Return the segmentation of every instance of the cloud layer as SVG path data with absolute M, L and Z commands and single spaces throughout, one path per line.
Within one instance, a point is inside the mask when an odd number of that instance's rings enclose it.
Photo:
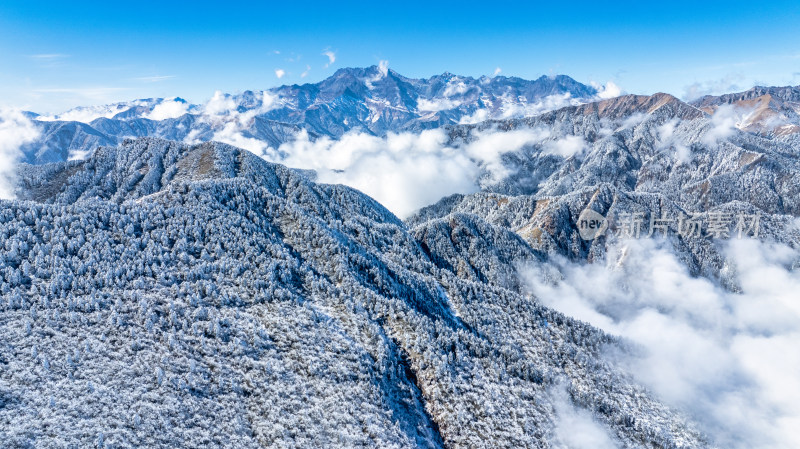
M 358 189 L 373 197 L 400 217 L 405 218 L 421 207 L 435 202 L 444 196 L 456 193 L 470 193 L 478 190 L 481 186 L 493 183 L 505 176 L 508 170 L 501 161 L 502 154 L 518 150 L 527 145 L 538 143 L 549 137 L 546 131 L 529 129 L 501 132 L 487 131 L 477 133 L 469 143 L 451 143 L 443 130 L 435 129 L 417 133 L 391 133 L 384 137 L 354 132 L 348 133 L 336 140 L 325 137 L 312 141 L 304 130 L 294 140 L 275 149 L 270 148 L 260 153 L 265 159 L 292 167 L 316 170 L 320 182 L 345 184 Z
M 711 126 L 702 139 L 703 143 L 709 146 L 713 146 L 722 140 L 726 139 L 734 134 L 737 127 L 741 120 L 742 111 L 731 105 L 722 105 L 715 111 L 710 120 Z
M 566 389 L 563 385 L 557 385 L 550 392 L 556 414 L 555 436 L 558 441 L 554 442 L 554 447 L 560 447 L 557 443 L 564 443 L 568 449 L 619 449 L 619 444 L 610 435 L 610 431 L 594 420 L 590 412 L 584 409 L 576 408 L 569 399 Z
M 33 141 L 39 136 L 40 132 L 30 120 L 18 110 L 0 109 L 0 199 L 13 199 L 16 175 L 15 170 L 17 164 L 22 155 L 20 149 L 22 145 Z
M 643 348 L 643 354 L 622 354 L 620 359 L 638 378 L 669 404 L 687 411 L 720 446 L 733 449 L 786 449 L 800 447 L 800 350 L 800 297 L 799 252 L 782 246 L 749 240 L 731 240 L 725 248 L 728 275 L 735 273 L 742 291 L 733 294 L 708 279 L 691 277 L 685 267 L 661 241 L 637 240 L 612 248 L 606 261 L 583 265 L 556 258 L 553 263 L 529 267 L 526 279 L 531 292 L 545 304 L 615 334 L 628 338 Z

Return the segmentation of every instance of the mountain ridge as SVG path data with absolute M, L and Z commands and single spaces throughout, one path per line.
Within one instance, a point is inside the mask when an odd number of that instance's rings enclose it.
M 134 100 L 105 107 L 79 108 L 52 117 L 34 116 L 34 121 L 42 130 L 42 138 L 25 146 L 23 161 L 33 163 L 53 162 L 87 154 L 102 145 L 117 144 L 127 137 L 156 137 L 189 142 L 217 140 L 240 145 L 249 138 L 258 143 L 248 149 L 256 152 L 290 141 L 301 128 L 313 136 L 337 138 L 350 130 L 381 136 L 389 132 L 414 132 L 472 120 L 522 116 L 567 104 L 588 101 L 598 93 L 594 87 L 584 85 L 564 75 L 545 77 L 531 81 L 515 77 L 471 78 L 446 73 L 421 79 L 407 78 L 390 69 L 373 66 L 365 68 L 343 68 L 318 83 L 281 86 L 262 91 L 248 90 L 236 95 L 218 93 L 204 105 L 193 105 L 180 98 Z M 81 117 L 83 121 L 64 121 L 59 119 Z
M 761 86 L 756 86 L 746 91 L 715 96 L 706 95 L 691 102 L 691 104 L 708 113 L 713 113 L 723 106 L 735 107 L 743 111 L 738 118 L 737 128 L 762 135 L 788 136 L 800 134 L 800 86 L 769 87 Z
M 0 412 L 3 440 L 15 445 L 54 445 L 173 446 L 177 444 L 249 447 L 331 445 L 397 447 L 470 447 L 489 440 L 496 447 L 560 447 L 556 413 L 561 400 L 590 414 L 621 447 L 700 448 L 711 447 L 690 422 L 649 395 L 604 353 L 632 350 L 617 339 L 538 304 L 506 283 L 509 273 L 491 266 L 534 255 L 523 240 L 474 216 L 461 216 L 415 233 L 378 203 L 348 187 L 313 183 L 301 173 L 223 143 L 186 144 L 145 137 L 98 150 L 84 160 L 23 167 L 21 185 L 28 189 L 43 185 L 44 196 L 3 202 L 0 229 L 8 247 L 0 274 L 0 324 L 7 343 L 0 346 Z M 482 261 L 483 250 L 498 247 L 490 263 Z

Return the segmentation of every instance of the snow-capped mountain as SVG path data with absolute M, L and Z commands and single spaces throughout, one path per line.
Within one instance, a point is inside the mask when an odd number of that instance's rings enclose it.
M 758 86 L 744 92 L 727 94 L 719 96 L 704 96 L 691 103 L 707 113 L 713 113 L 724 106 L 729 108 L 729 114 L 736 122 L 736 127 L 743 130 L 764 135 L 789 136 L 800 133 L 800 86 L 774 87 Z
M 100 118 L 124 120 L 138 118 L 160 118 L 172 104 L 184 105 L 181 109 L 186 113 L 191 106 L 183 99 L 176 97 L 172 99 L 142 99 L 129 102 L 122 102 L 105 105 L 91 106 L 80 106 L 59 114 L 51 115 L 34 115 L 38 121 L 74 121 L 88 123 Z
M 218 143 L 193 145 L 153 139 L 141 139 L 96 151 L 85 160 L 26 167 L 21 174 L 25 200 L 4 201 L 0 221 L 5 248 L 1 273 L 0 331 L 4 337 L 0 350 L 0 437 L 10 446 L 69 446 L 386 447 L 562 447 L 557 414 L 594 417 L 600 430 L 623 447 L 702 448 L 709 446 L 691 423 L 653 398 L 604 354 L 630 350 L 623 342 L 538 304 L 502 280 L 505 273 L 490 266 L 538 257 L 518 235 L 473 216 L 454 216 L 413 231 L 371 198 L 344 186 L 315 184 L 296 171 L 266 162 L 246 151 Z
M 588 240 L 582 239 L 577 228 L 578 217 L 587 208 L 609 218 L 640 212 L 642 232 L 649 233 L 650 219 L 665 216 L 675 219 L 670 229 L 677 232 L 679 216 L 692 214 L 759 215 L 761 236 L 800 247 L 800 235 L 795 228 L 795 220 L 800 214 L 800 148 L 792 142 L 741 131 L 734 123 L 706 113 L 668 94 L 656 94 L 651 96 L 628 95 L 583 105 L 565 108 L 528 118 L 460 128 L 459 138 L 468 140 L 485 128 L 498 128 L 510 132 L 521 129 L 546 130 L 541 141 L 502 155 L 507 172 L 502 178 L 471 195 L 454 195 L 424 209 L 408 220 L 413 226 L 453 213 L 476 214 L 491 223 L 514 230 L 536 250 L 558 253 L 589 260 L 600 257 L 610 243 L 606 236 Z M 675 238 L 670 241 L 693 273 L 719 277 L 725 261 L 711 240 Z
M 214 140 L 238 145 L 257 152 L 294 139 L 302 129 L 313 138 L 320 136 L 337 137 L 354 130 L 381 136 L 389 132 L 414 131 L 461 123 L 475 123 L 488 119 L 500 119 L 533 115 L 567 105 L 590 101 L 598 95 L 598 89 L 580 83 L 566 76 L 542 77 L 533 81 L 504 76 L 473 78 L 446 73 L 426 79 L 407 78 L 388 68 L 373 67 L 340 69 L 327 79 L 315 84 L 283 86 L 263 91 L 248 91 L 234 95 L 218 92 L 204 105 L 192 105 L 179 98 L 139 100 L 105 106 L 78 108 L 52 116 L 36 116 L 35 120 L 42 129 L 42 138 L 26 146 L 24 161 L 31 163 L 42 163 L 83 157 L 98 146 L 120 143 L 123 139 L 148 136 L 193 143 Z
M 382 67 L 341 70 L 322 83 L 231 95 L 218 93 L 204 106 L 176 99 L 90 110 L 99 116 L 88 122 L 33 119 L 49 146 L 28 145 L 27 161 L 14 168 L 15 201 L 2 201 L 0 279 L 0 439 L 13 447 L 39 446 L 392 447 L 580 447 L 580 440 L 601 448 L 789 448 L 799 414 L 792 350 L 800 341 L 800 314 L 794 293 L 800 285 L 800 133 L 780 131 L 795 120 L 796 88 L 764 88 L 687 103 L 667 94 L 608 96 L 563 76 L 529 81 L 502 77 L 473 79 L 446 74 L 425 80 L 408 79 Z M 403 221 L 387 209 L 397 196 L 423 194 L 431 201 Z M 604 226 L 587 237 L 582 221 Z M 338 182 L 359 186 L 386 204 Z M 410 182 L 391 183 L 419 172 L 426 173 Z M 267 156 L 292 163 L 290 167 L 263 160 Z

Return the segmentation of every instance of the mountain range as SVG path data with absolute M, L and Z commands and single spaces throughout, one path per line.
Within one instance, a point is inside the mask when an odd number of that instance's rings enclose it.
M 373 66 L 361 69 L 340 69 L 329 78 L 316 84 L 283 86 L 263 91 L 247 91 L 234 95 L 218 92 L 204 105 L 193 105 L 180 98 L 139 100 L 96 107 L 82 107 L 51 116 L 27 113 L 42 129 L 42 138 L 26 146 L 24 161 L 30 163 L 53 162 L 82 157 L 100 145 L 116 145 L 126 138 L 154 137 L 191 142 L 215 140 L 233 143 L 251 142 L 250 150 L 255 151 L 292 140 L 303 129 L 313 138 L 324 136 L 336 138 L 352 130 L 380 136 L 390 132 L 417 131 L 466 122 L 471 123 L 493 118 L 500 119 L 529 115 L 566 105 L 589 101 L 598 95 L 598 89 L 577 82 L 566 76 L 542 77 L 533 81 L 504 76 L 473 78 L 446 73 L 426 79 L 406 78 L 390 69 Z
M 224 445 L 242 447 L 303 447 L 311 445 L 402 447 L 466 447 L 491 441 L 493 446 L 536 447 L 555 437 L 553 410 L 561 388 L 602 419 L 627 446 L 706 447 L 701 435 L 677 413 L 661 405 L 600 355 L 609 345 L 624 349 L 620 341 L 542 306 L 501 284 L 492 268 L 480 268 L 481 283 L 448 267 L 454 265 L 475 266 L 475 247 L 496 248 L 498 263 L 536 256 L 517 235 L 469 215 L 458 215 L 411 230 L 391 213 L 365 195 L 346 187 L 314 184 L 299 173 L 221 143 L 190 145 L 145 138 L 96 152 L 84 161 L 32 167 L 23 175 L 31 200 L 5 203 L 1 228 L 11 250 L 4 254 L 3 285 L 2 420 L 6 444 L 55 446 L 95 444 L 113 446 Z M 462 254 L 443 251 L 457 226 Z
M 733 422 L 711 421 L 707 412 L 677 400 L 630 368 L 650 348 L 557 310 L 572 297 L 540 298 L 530 287 L 530 271 L 554 284 L 609 261 L 613 269 L 625 269 L 636 239 L 625 220 L 637 215 L 643 237 L 662 219 L 656 241 L 679 265 L 658 280 L 696 286 L 697 302 L 716 292 L 734 296 L 748 289 L 746 274 L 733 261 L 724 242 L 736 238 L 738 217 L 748 219 L 745 237 L 766 242 L 783 259 L 782 281 L 796 278 L 800 260 L 800 156 L 797 88 L 765 88 L 685 102 L 668 94 L 621 95 L 559 76 L 530 81 L 506 77 L 472 79 L 447 73 L 422 80 L 406 78 L 384 67 L 340 70 L 324 82 L 230 95 L 219 93 L 202 106 L 178 98 L 139 101 L 70 111 L 50 117 L 27 114 L 42 131 L 39 139 L 26 145 L 15 173 L 16 199 L 2 201 L 0 227 L 4 248 L 0 268 L 0 440 L 12 447 L 364 447 L 697 448 L 792 447 L 767 429 L 783 409 L 759 395 L 764 404 L 736 404 L 765 412 L 756 437 Z M 365 193 L 344 185 L 323 183 L 313 167 L 281 165 L 263 159 L 294 150 L 294 140 L 333 141 L 355 133 L 381 138 L 434 132 L 445 159 L 467 158 L 471 164 L 460 174 L 476 187 L 442 197 L 402 219 Z M 757 391 L 758 379 L 737 364 L 720 382 L 705 388 L 712 402 L 730 390 Z M 750 322 L 768 312 L 747 309 L 732 326 L 765 337 L 796 329 L 789 318 L 774 329 Z M 606 232 L 585 238 L 580 220 L 588 213 L 606 221 Z M 434 145 L 427 142 L 413 170 L 437 170 Z M 635 312 L 608 301 L 596 309 L 619 323 Z M 628 288 L 577 275 L 589 284 L 567 291 Z M 374 165 L 379 180 L 406 171 Z M 716 239 L 710 223 L 724 216 L 726 228 Z M 682 224 L 689 218 L 699 223 L 697 235 L 686 234 Z M 390 163 L 401 158 L 396 152 L 370 148 Z M 646 309 L 650 314 L 682 309 L 669 303 Z M 703 365 L 691 374 L 700 378 L 711 369 Z

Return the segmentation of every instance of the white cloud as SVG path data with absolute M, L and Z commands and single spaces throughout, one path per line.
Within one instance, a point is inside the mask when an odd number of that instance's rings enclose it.
M 543 145 L 543 150 L 545 153 L 557 155 L 567 158 L 577 155 L 579 155 L 583 153 L 587 147 L 585 140 L 582 136 L 569 135 L 560 139 L 549 141 Z
M 494 70 L 493 75 L 494 76 L 495 76 L 499 75 L 502 71 L 503 70 L 499 67 L 498 67 Z
M 658 138 L 655 147 L 656 149 L 663 150 L 674 148 L 674 156 L 677 162 L 686 163 L 691 161 L 692 157 L 690 148 L 682 139 L 678 137 L 675 131 L 680 120 L 676 118 L 662 124 L 657 128 Z
M 378 68 L 383 77 L 386 77 L 388 74 L 389 61 L 387 60 L 381 60 L 379 63 Z
M 15 197 L 14 191 L 16 179 L 16 166 L 22 156 L 21 151 L 21 146 L 38 138 L 40 132 L 31 120 L 17 110 L 0 109 L 0 199 L 10 199 Z
M 711 128 L 706 131 L 702 138 L 702 142 L 708 146 L 715 146 L 720 140 L 724 140 L 733 135 L 741 118 L 740 113 L 734 106 L 725 104 L 717 108 L 710 120 Z
M 608 81 L 605 86 L 601 85 L 600 83 L 594 82 L 590 82 L 590 85 L 595 88 L 598 92 L 596 95 L 597 98 L 602 99 L 608 99 L 617 97 L 623 94 L 622 89 L 612 81 Z
M 479 172 L 479 166 L 459 149 L 446 146 L 447 136 L 442 130 L 428 130 L 418 134 L 390 134 L 383 138 L 356 132 L 346 134 L 339 140 L 322 138 L 312 142 L 305 131 L 301 131 L 296 140 L 282 145 L 275 151 L 271 151 L 266 158 L 289 166 L 317 170 L 319 182 L 346 184 L 367 193 L 401 217 L 406 217 L 422 206 L 435 202 L 443 196 L 458 192 L 471 192 L 477 190 L 475 182 Z
M 40 54 L 28 55 L 28 59 L 29 58 L 37 63 L 40 67 L 47 68 L 55 68 L 59 67 L 63 65 L 65 60 L 70 57 L 70 55 L 57 53 L 50 53 L 48 54 Z
M 656 145 L 658 147 L 662 147 L 668 144 L 674 138 L 675 132 L 679 119 L 675 118 L 659 126 L 657 129 L 659 140 Z
M 464 149 L 471 158 L 481 162 L 483 167 L 488 173 L 488 177 L 483 180 L 481 187 L 486 187 L 499 181 L 510 173 L 510 169 L 503 164 L 501 158 L 503 154 L 518 151 L 526 146 L 540 143 L 551 135 L 548 130 L 541 128 L 533 129 L 527 128 L 508 131 L 489 130 L 476 133 L 474 140 L 467 144 Z
M 35 120 L 42 121 L 76 121 L 85 123 L 89 123 L 98 118 L 111 118 L 120 113 L 128 110 L 132 107 L 138 105 L 137 101 L 129 103 L 118 103 L 106 105 L 82 107 L 78 107 L 56 115 L 46 115 L 38 116 Z
M 633 128 L 639 125 L 647 119 L 648 115 L 640 112 L 632 114 L 624 119 L 616 131 L 618 132 L 627 129 Z
M 66 54 L 53 53 L 48 54 L 39 54 L 29 55 L 30 58 L 36 60 L 43 60 L 48 61 L 67 58 L 70 56 Z
M 285 74 L 286 73 L 285 70 L 281 69 L 276 69 L 275 72 L 276 77 L 279 79 L 281 79 Z
M 620 447 L 611 437 L 608 430 L 598 423 L 587 410 L 576 408 L 570 401 L 564 386 L 555 386 L 550 393 L 556 413 L 555 434 L 558 442 L 565 444 L 568 449 L 616 449 Z M 560 447 L 556 443 L 555 447 Z
M 374 76 L 370 78 L 365 80 L 365 84 L 369 90 L 374 88 L 372 83 L 379 81 L 387 76 L 388 76 L 388 64 L 389 64 L 388 60 L 381 60 L 378 65 L 378 73 L 374 75 Z
M 488 110 L 481 108 L 482 109 L 477 109 L 470 115 L 461 117 L 459 121 L 460 124 L 476 124 L 488 120 L 490 115 Z
M 324 67 L 326 68 L 330 66 L 335 63 L 336 59 L 336 55 L 335 52 L 328 50 L 322 52 L 322 55 L 326 56 L 328 58 L 328 62 Z
M 180 117 L 189 112 L 189 104 L 176 98 L 164 100 L 155 106 L 149 113 L 144 115 L 144 117 L 153 120 L 162 120 Z
M 184 137 L 183 142 L 192 145 L 202 143 L 202 139 L 200 137 L 201 131 L 198 129 L 193 129 Z
M 238 111 L 238 105 L 232 96 L 217 91 L 213 97 L 207 102 L 204 108 L 204 112 L 198 120 L 210 124 L 214 132 L 212 140 L 230 144 L 250 151 L 260 156 L 264 155 L 268 147 L 267 142 L 248 136 L 248 129 L 253 125 L 253 121 L 256 116 L 267 112 L 275 106 L 276 98 L 267 91 L 260 92 L 260 106 L 242 112 Z M 183 140 L 188 143 L 194 143 L 199 136 L 191 133 Z
M 744 80 L 744 75 L 738 74 L 730 74 L 720 79 L 701 82 L 696 82 L 690 85 L 685 86 L 683 98 L 687 101 L 691 101 L 706 95 L 711 95 L 739 91 L 743 89 L 740 85 Z
M 308 65 L 306 66 L 306 70 L 302 72 L 300 76 L 301 78 L 305 78 L 309 73 L 311 69 L 311 67 L 312 66 Z
M 581 104 L 579 100 L 572 98 L 569 92 L 562 94 L 556 94 L 550 95 L 532 104 L 527 103 L 524 97 L 516 98 L 506 95 L 500 97 L 501 106 L 494 112 L 487 108 L 476 109 L 471 115 L 461 117 L 459 124 L 476 124 L 491 119 L 498 119 L 502 120 L 514 118 L 529 117 L 538 115 L 565 107 Z
M 458 95 L 462 95 L 468 91 L 468 86 L 462 81 L 456 78 L 454 78 L 448 82 L 447 86 L 442 94 L 446 97 L 454 96 Z
M 231 96 L 220 91 L 216 91 L 210 100 L 206 104 L 204 109 L 205 115 L 214 116 L 225 114 L 235 110 L 237 106 L 235 102 Z
M 685 411 L 697 421 L 718 446 L 733 449 L 786 449 L 800 447 L 800 376 L 800 297 L 800 273 L 796 268 L 800 252 L 778 245 L 747 240 L 731 240 L 723 246 L 728 267 L 736 273 L 742 291 L 734 294 L 705 278 L 692 277 L 663 240 L 634 240 L 610 249 L 606 260 L 588 264 L 576 264 L 556 256 L 551 263 L 532 265 L 526 276 L 531 292 L 544 304 L 638 343 L 644 350 L 643 354 L 622 354 L 620 360 L 638 379 L 669 404 Z
M 439 111 L 450 110 L 458 107 L 462 104 L 460 101 L 447 99 L 448 98 L 436 98 L 429 100 L 423 98 L 418 100 L 417 107 L 419 111 Z
M 519 130 L 507 132 L 485 131 L 476 134 L 470 143 L 449 143 L 447 134 L 441 128 L 417 133 L 390 133 L 385 138 L 351 131 L 337 140 L 325 137 L 312 141 L 306 131 L 301 131 L 294 141 L 282 145 L 277 149 L 268 149 L 264 158 L 293 167 L 316 170 L 320 182 L 347 184 L 373 197 L 400 217 L 405 218 L 418 209 L 452 193 L 470 193 L 479 189 L 479 182 L 485 185 L 501 178 L 507 171 L 501 160 L 501 154 L 521 149 L 524 145 L 540 142 L 548 133 L 542 130 Z
M 87 157 L 93 153 L 93 149 L 89 149 L 83 150 L 71 149 L 68 155 L 68 160 L 70 161 L 79 160 L 83 160 L 87 158 Z
M 236 121 L 231 121 L 223 124 L 221 129 L 217 129 L 213 135 L 212 140 L 229 144 L 249 151 L 260 156 L 264 154 L 268 147 L 267 143 L 254 137 L 248 137 L 243 132 L 244 126 Z
M 491 118 L 506 119 L 520 117 L 527 117 L 539 115 L 546 112 L 581 103 L 581 102 L 571 97 L 571 93 L 567 92 L 563 94 L 556 94 L 550 95 L 533 104 L 528 104 L 524 97 L 520 98 L 512 98 L 506 95 L 501 97 L 502 105 L 500 114 Z

